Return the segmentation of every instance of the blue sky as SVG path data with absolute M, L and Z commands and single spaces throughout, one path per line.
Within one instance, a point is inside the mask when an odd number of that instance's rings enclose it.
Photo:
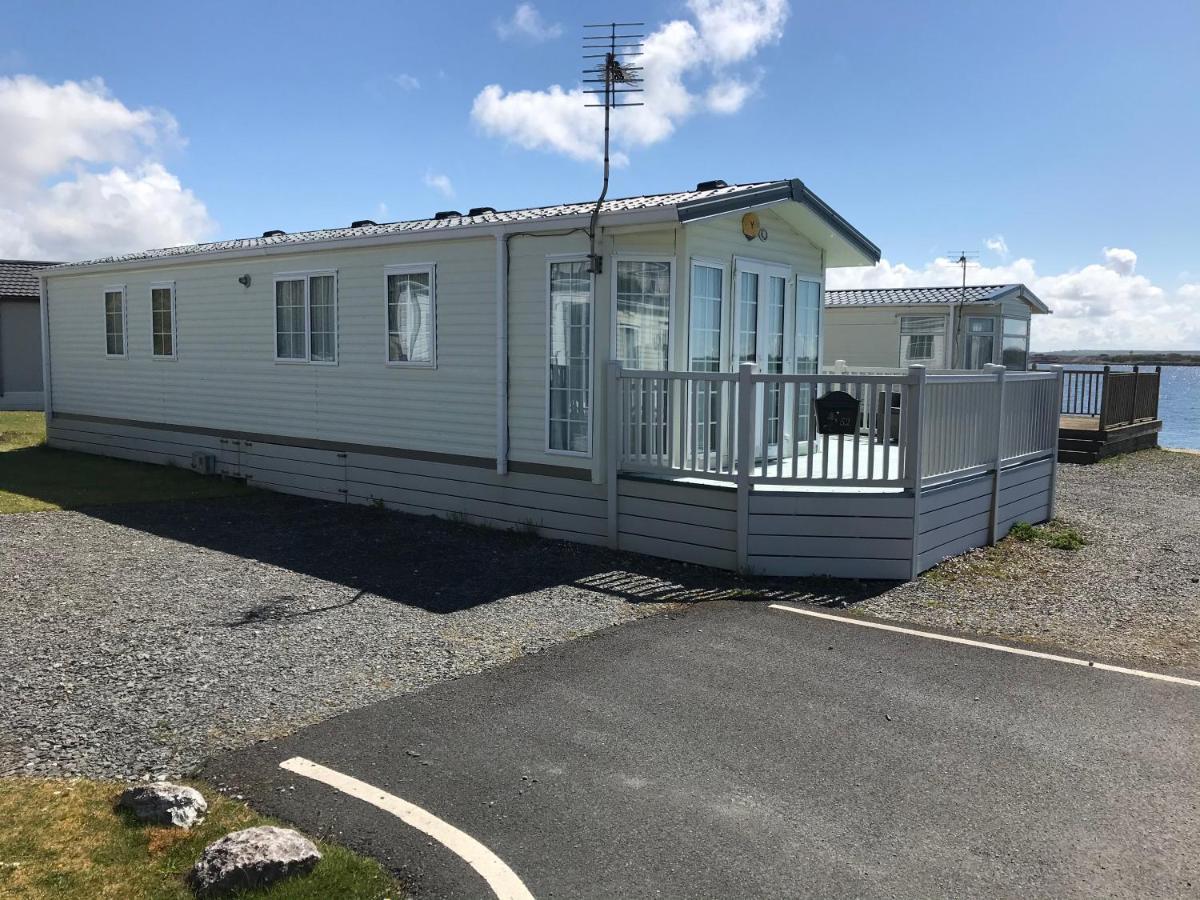
M 843 3 L 772 0 L 694 0 L 593 5 L 589 17 L 641 18 L 650 32 L 677 21 L 671 47 L 694 57 L 671 75 L 690 100 L 660 92 L 652 97 L 666 113 L 627 124 L 619 142 L 629 161 L 614 174 L 615 195 L 678 189 L 710 177 L 735 182 L 798 176 L 882 247 L 889 266 L 852 283 L 944 280 L 937 257 L 961 247 L 982 250 L 980 275 L 1057 280 L 1041 289 L 1061 292 L 1083 342 L 1145 340 L 1200 343 L 1197 150 L 1200 146 L 1200 3 L 1174 2 Z M 598 166 L 545 136 L 556 127 L 587 143 L 585 115 L 541 93 L 555 83 L 571 89 L 578 81 L 580 5 L 543 0 L 517 17 L 517 3 L 204 4 L 8 2 L 0 42 L 0 76 L 26 76 L 21 103 L 42 103 L 33 87 L 82 83 L 135 116 L 115 126 L 108 107 L 92 152 L 46 152 L 19 170 L 32 183 L 20 196 L 0 194 L 0 252 L 114 252 L 113 241 L 229 237 L 342 224 L 364 217 L 393 220 L 477 205 L 508 207 L 586 199 L 598 189 Z M 38 194 L 57 182 L 115 168 L 131 173 L 123 189 L 134 193 L 155 180 L 192 199 L 147 234 L 136 226 L 95 234 L 73 225 L 62 194 L 50 214 Z M 1182 334 L 1121 320 L 1164 305 L 1187 318 Z M 37 237 L 5 241 L 4 206 L 11 225 Z M 1061 318 L 1051 332 L 1060 343 L 1076 333 Z M 723 105 L 708 92 L 722 85 L 737 95 Z M 489 111 L 478 100 L 487 85 L 498 85 Z M 70 105 L 52 116 L 66 129 L 75 113 Z M 1090 295 L 1107 289 L 1121 295 L 1112 303 Z M 73 137 L 56 132 L 46 139 L 70 146 Z

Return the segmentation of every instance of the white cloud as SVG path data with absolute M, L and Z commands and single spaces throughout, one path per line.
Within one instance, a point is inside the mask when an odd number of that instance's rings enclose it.
M 755 91 L 756 85 L 742 81 L 736 78 L 728 78 L 713 84 L 706 93 L 706 105 L 710 111 L 719 114 L 733 114 L 740 110 L 746 101 Z
M 406 73 L 402 73 L 392 76 L 392 82 L 402 90 L 407 91 L 416 90 L 420 88 L 420 82 L 416 77 Z
M 695 21 L 680 18 L 665 23 L 648 35 L 638 64 L 644 67 L 644 106 L 624 109 L 613 118 L 614 161 L 619 165 L 627 161 L 630 150 L 667 140 L 681 123 L 700 109 L 727 115 L 737 112 L 755 91 L 757 82 L 742 79 L 729 67 L 750 61 L 764 46 L 780 40 L 789 10 L 786 0 L 689 0 L 688 7 Z M 547 89 L 506 91 L 500 84 L 484 86 L 473 102 L 472 120 L 486 133 L 522 147 L 559 153 L 578 160 L 600 160 L 602 149 L 602 114 L 585 104 L 595 100 L 580 87 L 553 85 Z
M 1171 291 L 1134 272 L 1137 256 L 1131 249 L 1104 248 L 1104 263 L 1094 263 L 1058 274 L 1040 274 L 1033 259 L 1021 258 L 1002 265 L 969 270 L 968 284 L 1024 283 L 1053 310 L 1053 315 L 1035 317 L 1031 338 L 1035 349 L 1200 349 L 1200 283 L 1184 283 Z M 961 269 L 950 259 L 938 258 L 918 269 L 884 260 L 871 268 L 835 269 L 829 271 L 829 288 L 953 285 L 961 283 Z
M 563 30 L 561 25 L 554 23 L 547 23 L 533 4 L 526 2 L 518 5 L 510 19 L 496 23 L 496 29 L 499 36 L 506 40 L 516 38 L 539 43 L 555 39 L 561 36 Z
M 455 190 L 451 180 L 447 175 L 434 173 L 431 171 L 427 171 L 423 179 L 424 184 L 442 194 L 449 199 L 455 197 Z
M 984 240 L 984 244 L 987 249 L 993 253 L 1005 259 L 1009 257 L 1009 249 L 1004 236 L 1000 234 L 997 234 Z
M 1106 266 L 1121 275 L 1133 275 L 1137 261 L 1137 255 L 1133 250 L 1122 248 L 1109 248 L 1105 247 L 1104 252 Z
M 0 255 L 71 260 L 147 248 L 195 242 L 211 235 L 215 227 L 203 203 L 161 164 L 161 153 L 182 146 L 176 122 L 166 111 L 130 108 L 111 96 L 101 79 L 52 85 L 30 75 L 0 78 L 0 134 L 20 136 L 20 140 L 0 141 Z
M 790 10 L 786 0 L 689 0 L 688 5 L 696 19 L 706 48 L 720 64 L 736 63 L 754 55 L 761 46 L 779 41 Z

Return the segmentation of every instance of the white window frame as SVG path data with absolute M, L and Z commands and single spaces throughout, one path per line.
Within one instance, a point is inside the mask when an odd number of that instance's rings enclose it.
M 151 355 L 153 359 L 170 361 L 178 359 L 178 332 L 176 302 L 176 283 L 173 281 L 151 282 L 149 289 L 151 320 Z M 154 320 L 153 291 L 167 289 L 170 293 L 171 354 L 160 354 L 155 352 L 154 341 L 156 334 Z
M 384 266 L 383 283 L 383 328 L 384 340 L 383 344 L 384 362 L 387 367 L 398 368 L 437 369 L 437 286 L 436 263 L 432 262 L 407 264 L 392 264 Z M 389 298 L 388 289 L 388 279 L 390 275 L 407 274 L 419 274 L 428 273 L 430 286 L 430 315 L 431 336 L 429 361 L 394 361 L 390 359 L 390 341 L 388 311 Z
M 617 360 L 617 342 L 618 286 L 617 268 L 619 262 L 640 262 L 669 263 L 670 287 L 668 309 L 666 361 L 666 369 L 670 371 L 676 336 L 675 331 L 676 308 L 678 295 L 678 287 L 676 267 L 677 259 L 675 255 L 644 253 L 629 251 L 613 253 L 612 258 L 612 266 L 610 278 L 610 360 Z
M 103 318 L 104 327 L 103 334 L 105 358 L 114 359 L 126 359 L 129 354 L 127 285 L 124 284 L 103 286 L 102 293 Z M 121 297 L 122 349 L 123 353 L 115 354 L 108 352 L 108 333 L 107 294 L 119 292 Z
M 719 259 L 696 256 L 689 259 L 689 276 L 687 294 L 687 352 L 686 369 L 691 372 L 692 356 L 694 268 L 698 266 L 715 269 L 721 272 L 722 309 L 718 329 L 718 372 L 725 372 L 728 342 L 725 326 L 727 317 L 732 322 L 732 317 L 727 315 L 731 308 L 732 284 L 728 277 L 730 267 L 727 262 Z
M 784 373 L 789 373 L 794 363 L 795 301 L 796 284 L 793 267 L 788 264 L 753 257 L 735 256 L 730 283 L 731 322 L 729 362 L 731 371 L 736 372 L 740 367 L 737 357 L 737 343 L 741 313 L 737 299 L 737 280 L 740 271 L 752 271 L 760 276 L 760 290 L 764 290 L 766 278 L 774 277 L 784 279 L 784 344 L 783 349 Z M 761 341 L 761 324 L 765 315 L 765 306 L 760 300 L 757 305 L 756 334 L 756 352 Z M 823 304 L 823 285 L 821 300 Z
M 551 337 L 551 264 L 587 261 L 588 255 L 577 253 L 549 254 L 545 257 L 545 342 L 544 387 L 545 406 L 544 411 L 544 450 L 548 455 L 565 456 L 590 460 L 594 454 L 594 424 L 596 400 L 595 384 L 596 312 L 596 277 L 594 273 L 590 274 L 589 285 L 590 322 L 589 333 L 588 396 L 588 451 L 579 451 L 552 449 L 550 445 L 550 383 L 549 368 Z M 615 291 L 615 268 L 612 279 Z
M 284 365 L 304 365 L 337 366 L 340 358 L 339 307 L 339 282 L 337 269 L 318 269 L 289 272 L 281 272 L 273 274 L 271 301 L 272 331 L 274 346 L 273 353 L 274 363 Z M 277 284 L 282 281 L 295 281 L 304 280 L 305 335 L 304 340 L 305 358 L 286 358 L 278 356 Z M 312 360 L 311 337 L 312 333 L 310 279 L 314 277 L 329 277 L 333 277 L 333 331 L 334 347 L 333 360 Z
M 902 366 L 919 364 L 928 366 L 928 360 L 921 361 L 910 359 L 907 363 L 904 348 L 904 338 L 916 335 L 924 336 L 926 334 L 942 338 L 940 368 L 946 368 L 950 364 L 947 358 L 950 354 L 953 338 L 951 334 L 951 320 L 949 316 L 936 312 L 921 313 L 916 311 L 897 314 L 897 328 L 899 337 L 898 346 L 898 364 Z M 941 331 L 906 333 L 904 323 L 904 319 L 941 319 Z M 934 356 L 927 359 L 936 361 Z
M 825 287 L 823 277 L 796 273 L 791 280 L 793 295 L 791 308 L 792 322 L 788 334 L 791 341 L 789 356 L 794 374 L 802 374 L 795 372 L 797 359 L 796 334 L 799 310 L 800 283 L 817 285 L 817 337 L 816 358 L 814 362 L 815 372 L 819 374 L 822 368 L 825 333 L 824 316 L 824 303 Z

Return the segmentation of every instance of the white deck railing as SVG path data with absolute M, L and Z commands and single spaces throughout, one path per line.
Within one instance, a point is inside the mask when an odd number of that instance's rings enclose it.
M 918 365 L 901 374 L 826 373 L 814 375 L 760 373 L 747 364 L 738 374 L 623 370 L 614 362 L 609 369 L 610 465 L 614 471 L 765 486 L 848 487 L 858 489 L 910 489 L 1056 454 L 1060 372 L 1009 372 L 997 365 L 982 372 L 929 374 Z M 858 401 L 857 422 L 844 434 L 823 434 L 815 421 L 814 399 L 834 390 L 846 392 Z

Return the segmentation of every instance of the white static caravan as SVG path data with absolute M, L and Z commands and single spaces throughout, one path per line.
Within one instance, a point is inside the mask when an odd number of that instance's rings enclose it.
M 1051 313 L 1048 307 L 1022 283 L 984 286 L 838 290 L 827 291 L 825 298 L 826 314 L 825 358 L 830 362 L 843 359 L 850 368 L 905 366 L 920 364 L 932 370 L 947 369 L 978 370 L 989 364 L 1001 364 L 1012 370 L 1027 370 L 1032 316 Z
M 161 250 L 57 267 L 43 274 L 48 432 L 52 446 L 200 469 L 267 488 L 339 502 L 378 503 L 409 513 L 458 516 L 498 527 L 533 527 L 543 535 L 762 574 L 908 578 L 946 556 L 994 538 L 1015 521 L 1046 519 L 1051 509 L 1054 435 L 1046 404 L 1053 372 L 1010 386 L 989 373 L 977 384 L 936 385 L 921 372 L 833 381 L 820 373 L 821 299 L 826 268 L 874 263 L 879 250 L 797 180 L 739 185 L 705 182 L 692 191 L 607 201 L 601 208 L 596 246 L 602 271 L 588 273 L 590 203 L 501 212 L 484 207 L 417 221 L 288 234 Z M 860 416 L 838 434 L 818 429 L 816 399 L 836 387 L 854 396 Z M 979 438 L 935 454 L 940 417 Z M 1017 423 L 1011 441 L 995 439 L 1002 420 Z M 897 402 L 895 415 L 875 414 L 884 396 Z M 921 530 L 923 509 L 938 513 Z M 980 389 L 998 405 L 977 403 Z

